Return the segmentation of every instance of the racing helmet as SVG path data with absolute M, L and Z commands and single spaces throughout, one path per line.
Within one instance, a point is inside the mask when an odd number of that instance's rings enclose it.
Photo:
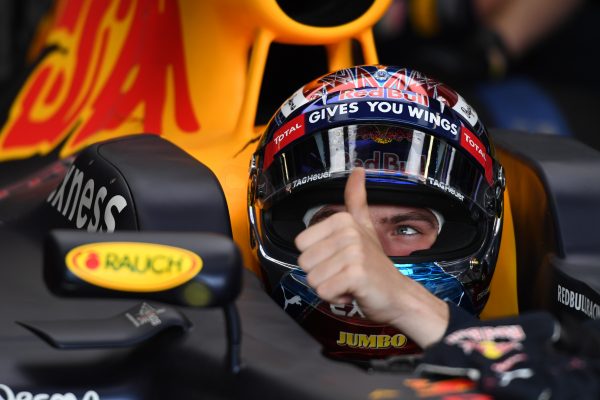
M 390 204 L 429 208 L 443 217 L 443 224 L 435 242 L 429 249 L 416 251 L 407 256 L 390 257 L 399 272 L 421 283 L 432 293 L 478 315 L 488 299 L 490 284 L 498 254 L 502 228 L 504 176 L 486 129 L 471 106 L 451 88 L 414 70 L 382 65 L 366 65 L 332 72 L 313 81 L 296 91 L 277 111 L 266 127 L 251 161 L 248 199 L 252 246 L 257 255 L 265 288 L 279 305 L 322 344 L 324 353 L 334 358 L 358 362 L 419 353 L 418 346 L 395 328 L 368 320 L 355 302 L 351 304 L 331 304 L 321 299 L 307 283 L 305 274 L 297 265 L 298 252 L 293 239 L 304 229 L 307 211 L 324 204 L 343 204 L 344 185 L 352 169 L 359 165 L 366 169 L 366 185 L 369 204 Z

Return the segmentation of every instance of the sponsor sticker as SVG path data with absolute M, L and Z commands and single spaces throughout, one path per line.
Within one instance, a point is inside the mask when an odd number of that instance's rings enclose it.
M 299 107 L 307 103 L 308 99 L 304 95 L 303 90 L 304 92 L 304 87 L 298 90 L 283 104 L 281 108 L 281 112 L 286 118 L 294 111 Z
M 467 120 L 467 121 L 471 126 L 475 126 L 478 120 L 478 116 L 474 109 L 468 104 L 462 96 L 458 96 L 458 99 L 456 103 L 452 108 L 460 115 Z
M 148 292 L 166 290 L 180 285 L 188 281 L 198 274 L 203 265 L 202 259 L 196 254 L 188 250 L 176 247 L 159 244 L 132 242 L 99 242 L 79 246 L 69 251 L 66 257 L 66 265 L 71 272 L 81 279 L 91 284 L 109 289 L 139 292 Z
M 354 166 L 369 169 L 406 172 L 407 168 L 408 162 L 399 158 L 398 154 L 376 150 L 371 153 L 372 157 L 366 158 L 369 156 L 364 154 L 364 158 L 356 157 L 353 161 Z M 420 173 L 422 173 L 425 165 L 425 156 L 421 156 L 419 159 Z
M 472 131 L 462 125 L 460 136 L 460 145 L 464 148 L 475 158 L 480 165 L 484 167 L 486 181 L 491 185 L 493 180 L 492 177 L 492 159 L 487 153 L 485 148 L 482 143 Z
M 126 313 L 125 315 L 136 328 L 148 324 L 152 326 L 157 326 L 163 323 L 159 315 L 165 312 L 165 308 L 155 308 L 148 304 L 144 302 L 136 314 Z
M 304 134 L 305 130 L 304 116 L 302 113 L 284 125 L 274 133 L 272 140 L 267 145 L 265 151 L 265 157 L 263 165 L 264 170 L 268 168 L 272 162 L 275 154 L 292 142 Z
M 465 197 L 462 193 L 453 187 L 428 176 L 427 178 L 427 182 L 431 185 L 440 189 L 450 194 L 458 199 L 458 200 L 463 201 Z
M 514 354 L 502 361 L 492 364 L 491 369 L 495 372 L 500 374 L 505 373 L 509 371 L 517 364 L 528 360 L 527 354 L 523 353 Z
M 308 183 L 321 180 L 330 177 L 330 172 L 326 171 L 325 172 L 314 174 L 297 179 L 293 180 L 292 184 L 291 189 L 294 189 L 307 183 Z
M 600 306 L 595 302 L 583 294 L 560 285 L 557 285 L 557 302 L 564 305 L 567 307 L 584 314 L 591 319 L 600 319 Z
M 406 101 L 420 104 L 424 106 L 429 106 L 429 97 L 424 94 L 405 90 L 400 90 L 392 88 L 388 88 L 378 87 L 380 88 L 360 89 L 351 89 L 343 91 L 339 96 L 339 101 L 366 98 L 364 97 L 374 98 L 389 99 Z
M 515 341 L 519 342 L 525 340 L 526 336 L 524 331 L 520 325 L 504 325 L 500 326 L 490 326 L 474 327 L 458 330 L 447 336 L 444 340 L 447 344 L 452 345 L 459 344 L 465 341 L 495 341 L 500 340 Z
M 351 304 L 330 304 L 330 311 L 335 315 L 342 317 L 346 317 L 350 318 L 354 317 L 358 317 L 362 319 L 366 319 L 365 315 L 360 308 L 354 299 Z
M 72 165 L 57 189 L 50 193 L 46 201 L 78 229 L 86 229 L 91 232 L 103 231 L 112 232 L 116 229 L 118 215 L 122 213 L 128 204 L 125 198 L 120 195 L 110 195 L 106 186 L 102 186 L 92 178 L 86 177 L 86 172 Z
M 367 140 L 372 140 L 379 144 L 387 144 L 393 141 L 401 142 L 403 141 L 412 142 L 413 136 L 412 130 L 400 128 L 401 129 L 389 129 L 381 130 L 377 128 L 373 127 L 367 131 L 359 131 L 357 138 Z
M 332 123 L 342 122 L 350 119 L 354 121 L 365 120 L 372 121 L 389 121 L 406 123 L 418 128 L 419 127 L 434 131 L 440 136 L 454 140 L 459 136 L 459 122 L 452 114 L 440 110 L 439 105 L 435 107 L 425 108 L 419 104 L 395 100 L 374 100 L 366 96 L 363 100 L 357 97 L 356 101 L 331 104 L 321 108 L 308 107 L 306 115 L 307 131 L 311 132 L 320 129 L 326 129 Z
M 406 346 L 408 340 L 406 336 L 402 334 L 389 335 L 383 334 L 367 334 L 339 331 L 339 337 L 336 342 L 338 346 L 354 348 L 369 349 L 378 349 L 401 348 Z
M 468 355 L 475 352 L 490 360 L 498 361 L 491 365 L 492 370 L 498 373 L 504 373 L 511 369 L 514 365 L 527 360 L 527 356 L 523 353 L 519 353 L 523 350 L 523 341 L 526 337 L 525 333 L 520 325 L 494 326 L 472 327 L 456 331 L 446 337 L 443 341 L 450 345 L 455 345 L 461 348 L 464 353 Z M 504 360 L 500 360 L 507 355 L 511 355 Z
M 290 296 L 290 298 L 286 297 L 285 290 L 284 286 L 281 286 L 281 287 L 283 294 L 284 305 L 283 306 L 284 311 L 287 310 L 288 306 L 293 305 L 301 306 L 302 304 L 302 300 L 300 296 L 298 295 L 294 295 Z
M 36 393 L 25 391 L 14 392 L 12 388 L 4 384 L 0 384 L 0 400 L 60 400 L 76 400 L 80 398 L 71 392 L 63 393 Z M 100 400 L 98 393 L 92 390 L 88 390 L 82 395 L 81 400 Z
M 522 350 L 523 347 L 520 341 L 505 341 L 499 342 L 488 340 L 481 341 L 465 340 L 459 344 L 460 346 L 467 355 L 474 351 L 478 352 L 488 359 L 493 360 L 499 359 L 508 353 Z

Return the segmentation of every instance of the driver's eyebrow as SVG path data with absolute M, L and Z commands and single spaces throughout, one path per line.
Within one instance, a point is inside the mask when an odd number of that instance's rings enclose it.
M 342 210 L 335 209 L 325 206 L 314 215 L 311 219 L 309 223 L 309 226 L 313 225 L 331 216 L 332 215 L 342 211 Z
M 424 212 L 411 211 L 410 212 L 393 215 L 392 217 L 388 217 L 380 219 L 380 223 L 383 224 L 389 223 L 390 224 L 397 224 L 409 221 L 422 221 L 428 223 L 431 227 L 436 229 L 438 228 L 436 218 Z

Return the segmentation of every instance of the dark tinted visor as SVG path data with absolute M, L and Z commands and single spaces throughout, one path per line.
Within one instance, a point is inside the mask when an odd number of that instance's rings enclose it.
M 361 166 L 367 170 L 367 184 L 373 187 L 379 184 L 388 188 L 394 185 L 425 185 L 433 191 L 444 192 L 470 209 L 474 204 L 482 211 L 487 213 L 485 203 L 492 190 L 485 178 L 483 168 L 471 161 L 467 155 L 444 140 L 420 131 L 408 128 L 381 124 L 359 124 L 333 128 L 301 137 L 288 145 L 274 155 L 273 161 L 269 166 L 258 178 L 257 186 L 258 200 L 265 209 L 296 192 L 313 187 L 326 186 L 326 182 L 339 180 L 343 181 L 354 167 Z

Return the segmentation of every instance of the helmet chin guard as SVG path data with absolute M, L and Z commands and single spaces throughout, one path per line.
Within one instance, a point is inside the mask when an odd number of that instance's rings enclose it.
M 485 128 L 472 108 L 452 89 L 413 70 L 379 65 L 368 65 L 334 72 L 319 78 L 301 88 L 284 103 L 271 120 L 252 159 L 248 197 L 251 230 L 266 289 L 278 304 L 321 343 L 326 354 L 336 358 L 359 362 L 418 352 L 416 344 L 394 328 L 369 321 L 356 304 L 331 304 L 320 299 L 308 284 L 304 273 L 297 265 L 298 252 L 293 243 L 294 237 L 306 227 L 303 217 L 310 208 L 325 204 L 343 204 L 343 193 L 346 180 L 354 167 L 365 167 L 368 204 L 396 205 L 428 208 L 440 214 L 444 222 L 435 242 L 429 249 L 417 251 L 402 257 L 390 257 L 399 271 L 424 285 L 430 292 L 477 315 L 486 303 L 499 248 L 502 224 L 504 177 Z

